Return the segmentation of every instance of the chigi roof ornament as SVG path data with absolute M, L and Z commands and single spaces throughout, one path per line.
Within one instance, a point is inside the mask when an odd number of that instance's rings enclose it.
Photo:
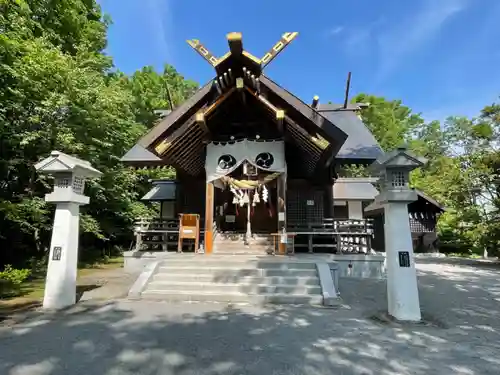
M 212 66 L 216 69 L 217 73 L 223 77 L 220 83 L 227 85 L 232 78 L 230 73 L 234 73 L 234 69 L 230 70 L 229 66 L 234 64 L 237 60 L 243 66 L 250 67 L 251 73 L 244 73 L 249 74 L 249 79 L 256 80 L 255 75 L 258 76 L 264 68 L 286 48 L 297 36 L 299 32 L 287 32 L 282 35 L 280 39 L 261 59 L 244 50 L 241 32 L 230 32 L 227 36 L 230 51 L 221 57 L 217 57 L 213 54 L 197 39 L 187 40 L 187 43 L 207 61 Z M 252 72 L 254 75 L 252 78 Z

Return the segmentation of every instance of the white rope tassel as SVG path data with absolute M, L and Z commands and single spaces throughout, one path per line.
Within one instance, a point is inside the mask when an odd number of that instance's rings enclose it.
M 249 197 L 247 192 L 245 192 L 245 193 L 242 200 L 244 204 L 248 204 L 250 201 Z
M 258 203 L 260 203 L 260 199 L 258 191 L 255 191 L 253 199 L 253 202 L 254 206 Z
M 266 186 L 263 186 L 262 196 L 262 200 L 267 203 L 268 201 L 268 188 L 267 190 Z

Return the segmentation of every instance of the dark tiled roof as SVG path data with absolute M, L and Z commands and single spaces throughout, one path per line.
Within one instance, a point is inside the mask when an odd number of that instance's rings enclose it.
M 158 182 L 153 182 L 153 186 L 151 190 L 142 197 L 141 200 L 148 201 L 155 201 L 176 200 L 176 185 L 175 181 L 156 181 Z
M 332 104 L 325 105 L 319 105 L 318 110 L 322 115 L 328 119 L 339 128 L 348 134 L 348 138 L 336 156 L 337 159 L 352 159 L 365 160 L 368 162 L 373 161 L 384 154 L 373 135 L 353 110 L 357 107 L 353 105 L 348 106 L 348 110 L 338 109 L 343 106 Z

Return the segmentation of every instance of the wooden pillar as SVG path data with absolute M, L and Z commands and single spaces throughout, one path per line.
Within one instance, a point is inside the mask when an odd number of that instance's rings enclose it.
M 206 183 L 206 189 L 205 212 L 205 234 L 204 238 L 205 246 L 205 254 L 211 254 L 213 250 L 213 229 L 214 207 L 214 187 L 213 183 L 209 182 L 210 183 Z
M 287 177 L 286 172 L 281 174 L 277 179 L 277 209 L 278 215 L 277 213 L 278 219 L 278 232 L 281 233 L 284 229 L 286 232 L 286 193 Z M 279 241 L 278 247 L 279 253 L 284 254 L 286 253 L 286 248 L 285 244 L 284 244 Z
M 328 182 L 325 185 L 324 193 L 325 191 L 324 200 L 325 204 L 324 209 L 324 217 L 329 218 L 334 218 L 334 203 L 333 190 L 333 186 L 332 182 Z

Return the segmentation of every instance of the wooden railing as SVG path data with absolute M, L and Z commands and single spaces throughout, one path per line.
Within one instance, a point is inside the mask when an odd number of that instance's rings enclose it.
M 291 233 L 295 233 L 297 237 L 295 243 L 295 248 L 308 247 L 308 252 L 312 253 L 317 249 L 322 249 L 331 252 L 329 249 L 334 248 L 337 253 L 368 253 L 371 249 L 371 241 L 373 234 L 373 221 L 370 219 L 338 219 L 326 218 L 320 223 L 312 223 L 297 225 L 288 225 L 287 232 Z M 307 238 L 307 242 L 303 241 Z
M 177 250 L 178 243 L 179 219 L 142 218 L 141 218 L 135 222 L 134 230 L 136 239 L 135 251 L 173 251 Z
M 332 253 L 334 248 L 337 253 L 369 253 L 371 246 L 371 241 L 373 233 L 373 223 L 371 219 L 327 219 L 320 223 L 312 223 L 297 225 L 288 225 L 287 232 L 295 235 L 295 248 L 307 248 L 310 253 L 320 250 Z M 176 251 L 178 243 L 179 219 L 141 218 L 135 224 L 136 245 L 134 250 L 141 251 Z M 204 238 L 203 220 L 200 230 L 200 239 Z M 216 226 L 214 220 L 214 234 L 216 231 Z

